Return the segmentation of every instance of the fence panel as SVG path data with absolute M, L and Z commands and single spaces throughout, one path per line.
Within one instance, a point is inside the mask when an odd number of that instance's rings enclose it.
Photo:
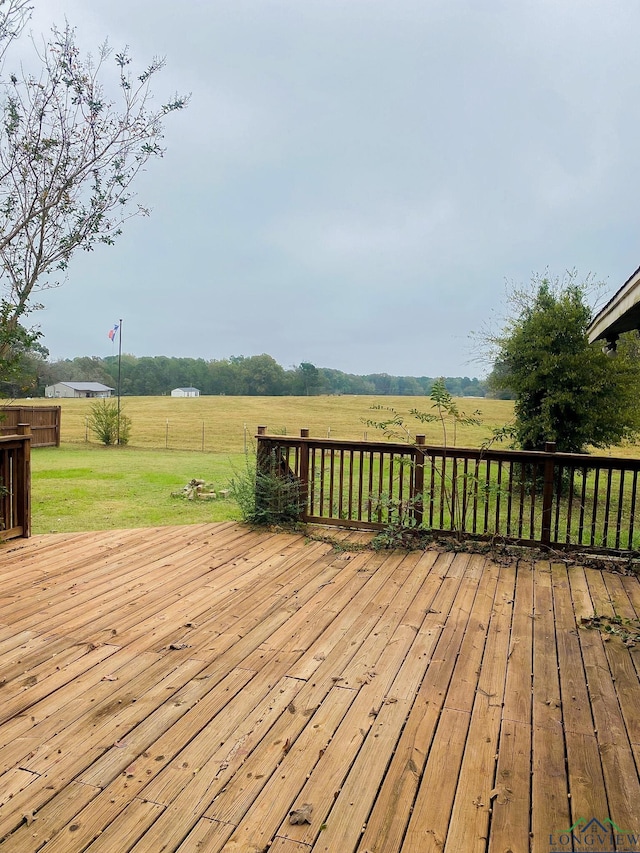
M 259 455 L 267 446 L 272 459 L 278 459 L 278 473 L 299 480 L 304 506 L 302 521 L 377 530 L 395 524 L 446 533 L 534 545 L 602 551 L 634 551 L 640 549 L 640 533 L 635 522 L 640 460 L 558 453 L 550 443 L 544 451 L 488 450 L 426 446 L 423 436 L 418 436 L 416 445 L 309 438 L 307 429 L 301 437 L 267 436 L 265 427 L 257 435 Z
M 32 433 L 32 447 L 60 446 L 61 414 L 61 406 L 2 406 L 0 410 L 0 436 L 12 435 L 16 433 L 19 424 L 30 424 Z

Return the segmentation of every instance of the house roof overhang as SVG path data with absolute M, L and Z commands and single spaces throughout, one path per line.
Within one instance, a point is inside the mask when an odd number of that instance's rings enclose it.
M 640 329 L 640 267 L 632 275 L 605 306 L 600 310 L 588 328 L 589 341 L 605 340 L 611 344 L 615 343 L 620 334 L 636 329 Z

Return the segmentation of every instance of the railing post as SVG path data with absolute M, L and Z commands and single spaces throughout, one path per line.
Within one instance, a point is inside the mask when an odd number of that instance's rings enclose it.
M 301 507 L 300 516 L 300 521 L 305 522 L 308 512 L 309 476 L 309 446 L 307 442 L 303 440 L 300 443 L 299 475 L 300 483 L 300 503 Z M 301 439 L 309 438 L 309 428 L 301 428 L 300 433 Z
M 543 498 L 542 507 L 541 541 L 544 546 L 550 546 L 551 542 L 551 527 L 553 494 L 555 471 L 555 461 L 552 454 L 556 452 L 556 442 L 546 442 L 544 450 L 547 455 L 544 462 Z
M 21 423 L 17 427 L 17 434 L 25 437 L 26 440 L 22 443 L 21 456 L 16 474 L 17 498 L 17 509 L 23 532 L 23 537 L 28 538 L 31 534 L 31 428 L 29 424 Z
M 256 464 L 255 499 L 256 510 L 265 509 L 265 496 L 262 476 L 269 474 L 269 449 L 268 442 L 263 438 L 266 433 L 266 426 L 260 424 L 257 429 Z
M 414 452 L 414 492 L 413 496 L 414 500 L 413 513 L 417 526 L 421 526 L 423 519 L 424 470 L 424 447 L 426 439 L 425 435 L 420 434 L 415 436 L 415 442 L 416 448 Z

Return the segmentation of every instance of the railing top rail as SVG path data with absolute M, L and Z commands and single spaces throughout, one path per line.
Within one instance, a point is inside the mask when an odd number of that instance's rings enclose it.
M 360 440 L 339 439 L 312 437 L 302 437 L 266 434 L 260 434 L 255 436 L 257 440 L 265 440 L 291 446 L 299 446 L 303 444 L 319 447 L 357 449 L 378 449 L 409 453 L 413 453 L 416 445 L 399 442 Z
M 502 448 L 473 448 L 453 446 L 448 447 L 381 440 L 374 441 L 300 436 L 289 436 L 265 433 L 256 435 L 256 440 L 273 442 L 292 447 L 306 445 L 320 448 L 356 450 L 376 450 L 414 455 L 418 450 L 426 455 L 454 457 L 482 460 L 537 462 L 551 458 L 558 464 L 580 468 L 594 468 L 635 470 L 640 471 L 640 459 L 584 454 L 576 454 L 560 452 L 534 451 Z
M 13 433 L 15 434 L 4 435 L 0 435 L 0 444 L 15 444 L 16 446 L 21 443 L 32 440 L 32 435 L 25 435 L 19 434 Z

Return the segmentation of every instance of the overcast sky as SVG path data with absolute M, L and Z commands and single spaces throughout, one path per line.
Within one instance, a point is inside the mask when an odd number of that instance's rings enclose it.
M 107 331 L 122 316 L 124 352 L 218 359 L 267 352 L 286 368 L 305 361 L 354 373 L 383 372 L 408 375 L 484 375 L 487 369 L 476 361 L 469 335 L 502 314 L 506 282 L 527 282 L 534 272 L 575 270 L 606 280 L 610 296 L 640 264 L 639 225 L 640 4 L 633 0 L 267 0 L 35 0 L 34 33 L 66 18 L 77 28 L 79 44 L 91 51 L 107 36 L 114 49 L 127 44 L 141 66 L 155 55 L 166 55 L 167 66 L 155 83 L 160 101 L 176 91 L 193 93 L 189 110 L 167 119 L 165 159 L 152 162 L 136 186 L 139 202 L 153 209 L 151 217 L 131 220 L 115 246 L 75 256 L 63 287 L 44 293 L 39 319 L 52 358 L 113 354 Z

